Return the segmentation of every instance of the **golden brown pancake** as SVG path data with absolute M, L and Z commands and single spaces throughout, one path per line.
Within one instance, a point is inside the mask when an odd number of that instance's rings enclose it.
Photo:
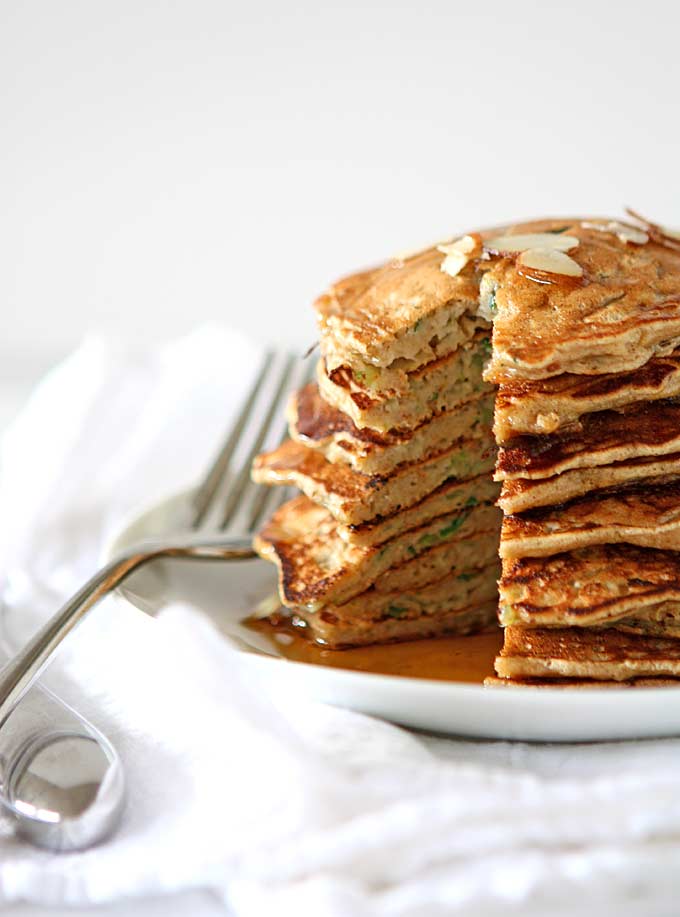
M 668 601 L 644 608 L 639 614 L 617 620 L 614 625 L 617 630 L 635 634 L 680 638 L 680 602 Z
M 634 636 L 612 629 L 594 630 L 575 627 L 556 629 L 531 629 L 519 627 L 507 627 L 505 631 L 503 647 L 494 667 L 499 676 L 517 679 L 549 677 L 625 681 L 635 678 L 666 677 L 680 677 L 680 640 L 664 638 Z
M 255 460 L 252 473 L 253 479 L 261 483 L 296 486 L 311 499 L 322 504 L 340 522 L 346 525 L 356 525 L 398 512 L 417 503 L 447 480 L 466 480 L 492 470 L 494 465 L 495 447 L 492 437 L 459 440 L 446 451 L 414 463 L 401 465 L 389 476 L 363 475 L 344 465 L 330 464 L 321 453 L 290 440 L 271 453 L 265 453 Z
M 562 689 L 653 688 L 676 687 L 680 686 L 680 678 L 657 677 L 641 678 L 632 678 L 625 681 L 598 680 L 585 678 L 513 678 L 488 676 L 484 681 L 484 686 L 492 688 L 504 687 L 509 688 L 535 688 Z
M 331 611 L 339 620 L 372 619 L 388 616 L 401 619 L 418 617 L 424 614 L 432 614 L 442 607 L 446 610 L 473 606 L 496 598 L 496 583 L 498 576 L 498 562 L 493 562 L 483 567 L 460 572 L 450 572 L 434 581 L 412 587 L 405 587 L 391 591 L 381 591 L 371 588 L 342 604 L 333 603 L 324 606 L 324 610 Z
M 645 547 L 680 550 L 680 477 L 668 480 L 631 486 L 624 489 L 601 492 L 576 499 L 567 504 L 531 510 L 523 514 L 505 516 L 502 527 L 500 553 L 503 558 L 543 557 L 592 545 L 625 543 Z
M 304 497 L 297 497 L 279 508 L 255 539 L 254 546 L 260 556 L 277 564 L 279 571 L 279 590 L 282 603 L 289 606 L 303 605 L 313 607 L 330 602 L 344 602 L 376 583 L 376 590 L 383 591 L 387 588 L 381 579 L 404 586 L 419 585 L 442 576 L 489 564 L 497 555 L 498 531 L 498 509 L 491 505 L 480 505 L 441 517 L 395 538 L 380 547 L 362 548 L 348 544 L 337 534 L 337 523 L 325 509 Z M 433 555 L 423 557 L 430 550 Z
M 583 277 L 571 278 L 558 274 L 540 275 L 521 267 L 513 256 L 495 260 L 482 279 L 481 304 L 494 312 L 493 357 L 485 378 L 496 383 L 511 383 L 515 380 L 544 379 L 564 373 L 593 374 L 629 371 L 641 366 L 653 357 L 669 354 L 680 344 L 680 252 L 651 240 L 642 245 L 620 239 L 616 233 L 584 227 L 582 219 L 540 221 L 511 227 L 509 234 L 562 230 L 580 242 L 568 255 L 582 268 Z
M 646 608 L 667 601 L 680 601 L 680 553 L 628 545 L 603 545 L 541 558 L 527 558 L 503 561 L 503 571 L 499 586 L 500 599 L 499 616 L 502 625 L 520 625 L 532 627 L 575 625 L 584 627 L 612 622 L 633 615 L 638 615 Z
M 463 403 L 454 411 L 441 411 L 413 430 L 397 429 L 386 432 L 356 427 L 349 417 L 323 400 L 316 385 L 310 384 L 296 393 L 289 402 L 288 415 L 291 437 L 304 445 L 318 450 L 332 463 L 349 464 L 354 470 L 364 474 L 390 474 L 400 463 L 417 461 L 431 454 L 445 450 L 461 436 L 488 436 L 493 414 L 494 395 L 478 397 Z
M 424 345 L 419 354 L 411 358 L 399 357 L 388 366 L 380 366 L 364 362 L 354 355 L 350 363 L 342 361 L 338 363 L 333 359 L 334 354 L 327 354 L 327 348 L 322 346 L 322 351 L 326 351 L 324 358 L 324 365 L 331 378 L 341 376 L 351 381 L 357 389 L 375 399 L 391 399 L 408 394 L 412 381 L 412 374 L 429 364 L 445 358 L 464 346 L 468 345 L 478 332 L 483 331 L 488 335 L 489 322 L 477 316 L 463 315 L 440 335 L 434 335 L 426 344 L 423 336 Z
M 515 438 L 499 450 L 496 474 L 496 480 L 549 478 L 575 468 L 590 468 L 643 457 L 658 457 L 680 451 L 680 401 L 666 400 L 657 402 L 637 404 L 624 411 L 607 411 L 589 415 L 583 418 L 580 430 L 559 433 L 543 436 L 523 436 Z
M 362 617 L 350 616 L 342 618 L 338 617 L 333 606 L 318 612 L 310 612 L 304 609 L 297 610 L 294 616 L 297 622 L 304 622 L 314 640 L 333 649 L 340 649 L 376 643 L 384 643 L 449 635 L 465 635 L 475 633 L 493 626 L 495 621 L 496 607 L 495 599 L 466 607 L 459 607 L 459 599 L 444 588 L 441 600 L 428 602 L 417 596 L 424 605 L 419 614 L 413 616 L 401 612 L 407 600 L 403 594 L 395 596 L 392 606 L 399 613 L 389 613 L 389 604 L 385 605 L 384 616 Z
M 680 632 L 680 550 L 680 512 L 680 350 L 680 243 L 666 244 L 660 233 L 570 218 L 515 225 L 503 234 L 543 233 L 528 247 L 553 251 L 552 267 L 574 268 L 574 277 L 525 266 L 533 258 L 508 253 L 513 244 L 491 242 L 501 229 L 482 233 L 456 277 L 457 257 L 433 248 L 342 280 L 316 302 L 322 343 L 316 385 L 305 388 L 292 403 L 289 416 L 293 440 L 256 460 L 254 480 L 297 486 L 307 495 L 282 507 L 256 541 L 258 552 L 279 565 L 281 592 L 288 607 L 298 606 L 318 636 L 332 646 L 429 635 L 453 627 L 480 626 L 495 588 L 492 576 L 499 515 L 489 502 L 494 485 L 485 477 L 494 461 L 494 442 L 483 428 L 494 384 L 501 384 L 496 411 L 496 436 L 502 443 L 495 478 L 503 483 L 500 505 L 511 514 L 504 523 L 501 619 L 510 628 L 605 628 L 628 640 L 651 640 Z M 674 672 L 643 669 L 626 674 L 576 673 L 582 679 L 673 677 Z M 468 571 L 484 571 L 483 594 L 468 592 Z M 390 597 L 408 595 L 414 600 L 403 612 L 389 611 Z M 493 356 L 483 378 L 490 347 L 487 321 L 494 315 Z M 449 590 L 424 606 L 445 581 Z M 542 671 L 512 677 L 556 677 Z
M 494 530 L 481 530 L 469 535 L 464 535 L 457 541 L 446 541 L 420 553 L 403 563 L 390 568 L 375 581 L 373 588 L 380 593 L 408 590 L 424 587 L 453 573 L 460 579 L 469 579 L 471 570 L 483 567 L 487 569 L 493 568 L 493 579 L 496 584 L 500 574 L 500 564 L 497 558 L 497 549 L 498 537 Z M 497 595 L 497 587 L 493 595 Z
M 452 277 L 441 271 L 443 256 L 435 246 L 408 257 L 394 259 L 379 267 L 351 275 L 335 283 L 314 304 L 320 331 L 322 350 L 331 371 L 340 366 L 365 366 L 388 367 L 398 360 L 416 361 L 420 365 L 440 356 L 437 345 L 456 329 L 465 313 L 475 315 L 477 308 L 477 284 L 472 266 L 457 277 Z
M 409 530 L 447 513 L 457 513 L 482 503 L 496 503 L 499 486 L 488 473 L 465 481 L 447 481 L 422 500 L 410 507 L 388 516 L 380 517 L 375 521 L 354 526 L 338 526 L 338 532 L 342 538 L 352 544 L 360 546 L 373 546 L 381 544 L 405 531 Z M 498 515 L 499 525 L 501 516 L 500 511 Z
M 539 381 L 520 381 L 499 385 L 495 405 L 494 432 L 498 442 L 505 442 L 521 434 L 541 435 L 553 433 L 568 427 L 574 427 L 584 414 L 625 407 L 636 402 L 644 402 L 680 396 L 680 351 L 676 350 L 668 356 L 654 358 L 640 368 L 627 373 L 610 373 L 594 376 L 566 374 Z
M 371 392 L 343 367 L 331 371 L 323 359 L 319 361 L 317 369 L 317 382 L 322 398 L 350 418 L 357 427 L 386 432 L 396 428 L 413 429 L 445 410 L 451 410 L 480 395 L 493 393 L 493 387 L 483 381 L 482 374 L 485 361 L 489 355 L 490 347 L 488 332 L 482 332 L 456 351 L 423 366 L 409 374 L 408 391 L 392 397 Z
M 529 480 L 517 479 L 504 481 L 498 503 L 505 513 L 520 513 L 533 508 L 566 502 L 576 497 L 589 493 L 637 482 L 644 482 L 650 485 L 661 483 L 669 477 L 680 475 L 680 453 L 672 453 L 661 458 L 651 457 L 632 459 L 594 468 L 578 468 L 549 478 Z

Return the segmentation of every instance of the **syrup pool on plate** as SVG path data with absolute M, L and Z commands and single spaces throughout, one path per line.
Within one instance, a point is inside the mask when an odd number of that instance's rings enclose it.
M 480 684 L 494 673 L 493 661 L 501 648 L 503 640 L 501 628 L 473 635 L 443 637 L 344 649 L 328 649 L 308 639 L 303 633 L 288 624 L 276 625 L 265 619 L 250 618 L 245 625 L 267 638 L 280 656 L 288 660 L 370 673 Z

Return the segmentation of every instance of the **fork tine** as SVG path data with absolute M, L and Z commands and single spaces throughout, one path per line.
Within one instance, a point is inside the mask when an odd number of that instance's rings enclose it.
M 265 379 L 270 371 L 274 357 L 273 351 L 267 351 L 264 356 L 260 368 L 249 393 L 244 401 L 242 408 L 227 438 L 206 475 L 192 499 L 192 508 L 193 514 L 190 525 L 194 529 L 198 529 L 208 514 L 222 483 L 247 421 L 251 410 Z
M 304 364 L 304 370 L 300 386 L 301 387 L 311 382 L 315 379 L 316 367 L 317 360 L 305 357 L 303 358 Z
M 288 393 L 289 381 L 297 359 L 290 354 L 286 359 L 280 375 L 274 396 L 270 402 L 264 418 L 248 453 L 243 457 L 241 467 L 231 484 L 223 509 L 220 522 L 220 528 L 226 528 L 237 510 L 242 503 L 244 492 L 250 482 L 250 468 L 255 457 L 261 451 L 274 419 L 282 409 L 282 402 Z
M 268 487 L 261 485 L 256 485 L 257 489 L 256 497 L 252 502 L 247 524 L 247 532 L 256 532 L 266 520 L 281 506 L 300 493 L 298 489 L 292 486 L 284 486 Z
M 294 488 L 284 487 L 267 487 L 263 485 L 258 485 L 258 498 L 254 505 L 248 521 L 247 532 L 249 535 L 255 533 L 267 519 L 271 517 L 276 510 L 291 498 L 292 494 L 295 492 Z
M 296 488 L 283 488 L 279 487 L 273 488 L 279 492 L 279 496 L 275 500 L 271 495 L 272 488 L 262 485 L 255 485 L 256 489 L 253 493 L 247 520 L 247 531 L 254 531 L 262 521 L 284 502 L 291 497 Z M 283 414 L 273 421 L 270 434 L 267 438 L 268 442 L 265 446 L 265 451 L 275 448 L 285 442 L 288 437 L 288 422 Z M 308 383 L 314 371 L 314 361 L 300 361 L 295 368 L 297 378 L 292 386 L 293 390 L 300 388 Z

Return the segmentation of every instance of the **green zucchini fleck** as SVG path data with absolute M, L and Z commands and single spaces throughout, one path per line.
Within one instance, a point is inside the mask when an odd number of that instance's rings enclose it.
M 428 533 L 420 537 L 417 543 L 419 547 L 428 547 L 436 543 L 439 539 L 438 534 L 434 533 Z
M 485 426 L 489 426 L 493 419 L 493 407 L 489 406 L 482 406 L 480 409 L 480 414 L 482 422 Z
M 391 617 L 400 618 L 408 613 L 408 608 L 394 604 L 390 604 L 387 609 L 387 615 Z
M 443 539 L 456 532 L 463 524 L 469 515 L 469 511 L 465 512 L 462 512 L 446 526 L 438 532 L 438 537 Z
M 360 383 L 369 388 L 376 382 L 380 371 L 376 367 L 367 366 L 363 370 L 354 369 L 354 376 Z

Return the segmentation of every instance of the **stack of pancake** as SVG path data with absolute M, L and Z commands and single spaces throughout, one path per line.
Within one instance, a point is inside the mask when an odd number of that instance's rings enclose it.
M 654 224 L 568 219 L 543 221 L 470 235 L 342 280 L 316 302 L 322 343 L 316 382 L 294 395 L 289 412 L 290 440 L 255 462 L 255 480 L 298 487 L 304 493 L 280 508 L 255 541 L 259 554 L 279 565 L 280 598 L 292 619 L 330 648 L 477 630 L 493 621 L 497 597 L 499 513 L 495 500 L 504 513 L 501 538 L 500 621 L 505 630 L 503 651 L 496 661 L 497 683 L 654 683 L 680 676 L 680 236 Z
M 499 503 L 505 513 L 501 539 L 500 622 L 505 628 L 504 645 L 495 670 L 508 683 L 575 683 L 579 681 L 658 683 L 680 673 L 680 243 L 676 235 L 651 224 L 642 228 L 616 222 L 565 220 L 512 229 L 507 232 L 551 234 L 561 241 L 558 259 L 550 253 L 550 238 L 523 240 L 515 252 L 501 251 L 481 280 L 481 303 L 494 311 L 493 355 L 484 377 L 499 386 L 495 410 L 495 433 L 499 446 L 496 477 L 503 485 Z
M 281 506 L 254 541 L 259 555 L 279 565 L 279 598 L 291 620 L 329 648 L 451 633 L 471 633 L 496 622 L 500 511 L 495 504 L 500 487 L 491 478 L 497 452 L 492 433 L 493 387 L 481 379 L 490 351 L 490 322 L 477 316 L 479 273 L 471 254 L 481 254 L 481 238 L 468 236 L 461 246 L 449 244 L 395 259 L 382 267 L 341 280 L 315 303 L 322 347 L 315 382 L 296 393 L 289 404 L 289 438 L 277 450 L 257 457 L 252 474 L 257 482 L 296 486 L 303 494 Z

